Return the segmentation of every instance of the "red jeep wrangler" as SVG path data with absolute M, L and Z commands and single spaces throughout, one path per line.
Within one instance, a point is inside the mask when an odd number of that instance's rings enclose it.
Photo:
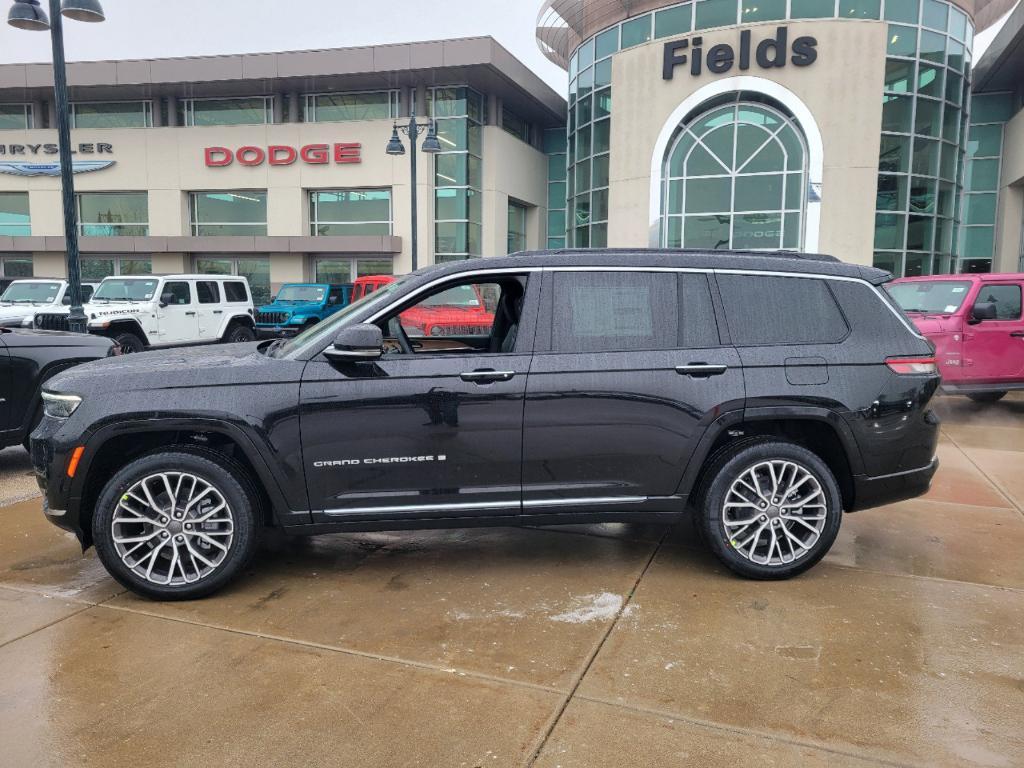
M 495 317 L 493 312 L 488 310 L 486 300 L 478 286 L 463 285 L 437 294 L 401 314 L 402 325 L 409 337 L 439 337 L 487 335 L 491 332 Z M 394 277 L 382 275 L 359 277 L 354 283 L 353 296 L 354 301 L 393 281 Z

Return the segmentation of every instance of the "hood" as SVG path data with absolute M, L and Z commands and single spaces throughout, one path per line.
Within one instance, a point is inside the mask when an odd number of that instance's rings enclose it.
M 287 361 L 267 357 L 259 352 L 259 347 L 267 342 L 190 347 L 117 356 L 75 367 L 56 376 L 47 383 L 47 389 L 79 394 L 125 392 L 132 390 L 150 390 L 196 388 L 242 384 L 267 383 L 280 378 L 290 366 L 280 364 Z M 295 376 L 292 370 L 288 375 Z
M 9 348 L 39 348 L 44 347 L 69 349 L 88 355 L 93 354 L 100 356 L 106 355 L 113 345 L 113 341 L 105 337 L 88 334 L 81 334 L 62 331 L 47 331 L 24 328 L 11 328 L 2 332 L 3 343 Z
M 14 305 L 0 304 L 0 320 L 29 317 L 39 312 L 47 312 L 53 310 L 55 305 L 12 304 Z

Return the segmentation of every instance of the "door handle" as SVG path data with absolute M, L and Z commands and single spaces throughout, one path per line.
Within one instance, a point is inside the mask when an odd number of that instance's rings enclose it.
M 1012 337 L 1020 338 L 1024 338 L 1024 331 L 1015 331 L 1008 334 Z
M 223 314 L 223 310 L 214 310 L 213 309 L 212 314 Z
M 497 382 L 503 382 L 511 380 L 515 375 L 514 371 L 477 370 L 460 374 L 460 377 L 463 381 L 481 384 L 485 384 Z
M 187 316 L 195 316 L 197 312 L 193 311 L 186 311 L 184 314 Z
M 675 369 L 678 374 L 695 378 L 705 378 L 724 374 L 728 370 L 728 366 L 719 364 L 711 364 L 699 362 L 676 366 Z

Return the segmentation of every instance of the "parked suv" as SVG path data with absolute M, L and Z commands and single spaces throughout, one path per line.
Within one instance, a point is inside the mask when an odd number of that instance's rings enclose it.
M 282 286 L 270 304 L 258 307 L 256 314 L 256 330 L 259 338 L 271 338 L 293 336 L 299 332 L 323 320 L 350 303 L 352 284 L 341 284 L 337 285 L 288 283 Z
M 234 343 L 255 340 L 254 312 L 249 285 L 245 277 L 185 274 L 162 276 L 120 276 L 105 278 L 85 308 L 89 332 L 113 339 L 126 354 L 141 352 L 145 349 L 221 342 Z M 67 314 L 39 313 L 36 318 L 37 328 L 67 328 Z
M 125 587 L 157 599 L 181 599 L 210 594 L 240 573 L 252 557 L 262 526 L 297 534 L 366 530 L 619 521 L 673 521 L 690 505 L 709 548 L 733 571 L 752 578 L 779 579 L 801 573 L 825 555 L 838 533 L 842 514 L 924 493 L 935 471 L 938 419 L 927 406 L 939 383 L 932 347 L 880 291 L 889 274 L 824 257 L 649 251 L 569 251 L 472 260 L 424 269 L 390 283 L 294 338 L 212 349 L 181 350 L 89 364 L 61 374 L 46 387 L 47 414 L 33 435 L 32 455 L 49 519 L 96 548 L 105 566 Z M 410 338 L 402 315 L 465 287 L 498 297 L 489 333 Z
M 68 315 L 70 307 L 69 285 L 67 281 L 59 278 L 32 278 L 13 281 L 0 297 L 0 327 L 33 327 L 36 315 L 41 312 Z M 82 301 L 87 302 L 99 284 L 93 283 L 82 283 Z
M 1011 390 L 1024 390 L 1024 317 L 1022 313 L 1022 293 L 1024 289 L 1024 274 L 962 274 L 907 278 L 894 281 L 888 286 L 889 293 L 909 316 L 921 332 L 934 344 L 944 392 L 964 395 L 978 402 L 997 402 Z

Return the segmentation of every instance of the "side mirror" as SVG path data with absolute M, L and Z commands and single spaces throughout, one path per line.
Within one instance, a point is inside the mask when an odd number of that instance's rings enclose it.
M 269 301 L 270 303 L 274 303 L 276 301 L 277 297 L 276 295 L 271 295 Z
M 974 324 L 989 320 L 996 320 L 998 317 L 997 305 L 993 302 L 982 302 L 974 305 L 971 316 L 971 323 Z
M 163 308 L 174 302 L 174 294 L 168 292 L 161 295 L 160 302 L 160 306 Z
M 71 299 L 70 295 L 65 295 L 63 299 L 62 300 L 62 304 L 64 305 L 68 305 L 68 307 L 71 303 Z
M 324 354 L 329 360 L 337 362 L 354 362 L 375 360 L 380 358 L 383 354 L 383 333 L 378 326 L 371 324 L 359 324 L 343 328 L 338 334 L 332 346 L 324 350 Z

